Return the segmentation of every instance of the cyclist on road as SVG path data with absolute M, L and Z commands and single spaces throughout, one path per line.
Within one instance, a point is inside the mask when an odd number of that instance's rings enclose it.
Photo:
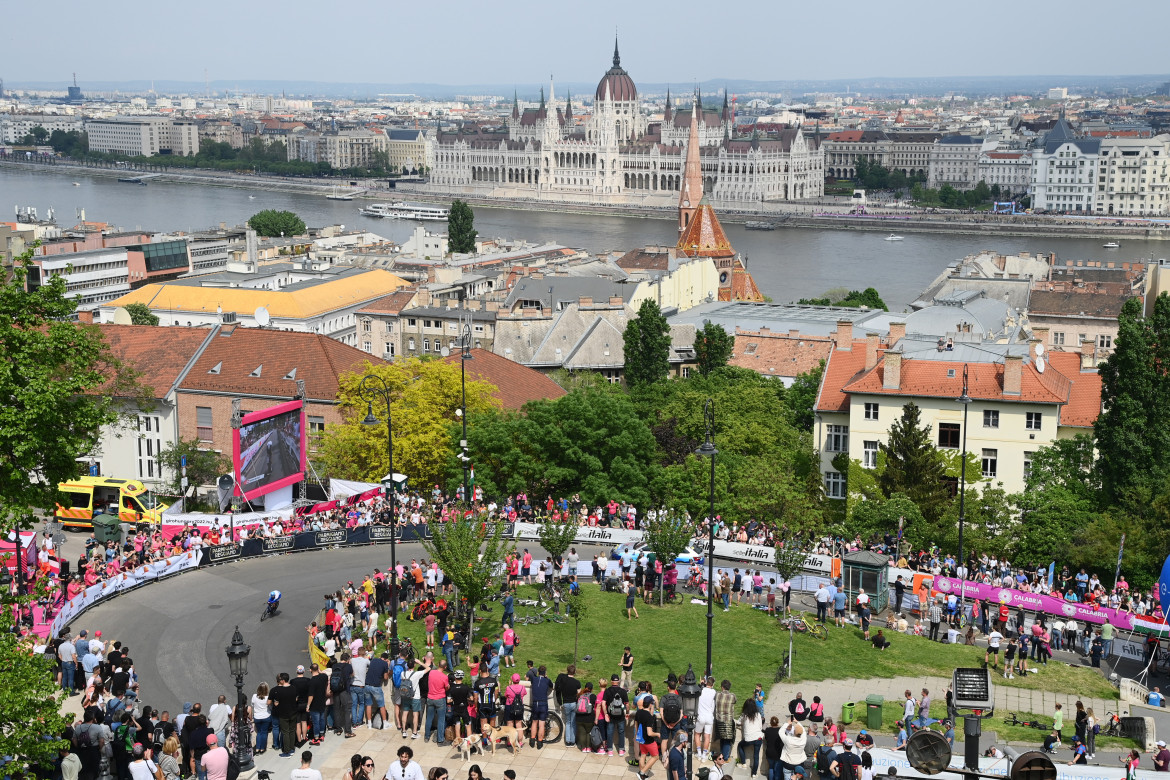
M 272 590 L 268 597 L 268 610 L 269 614 L 275 614 L 278 608 L 282 593 L 278 590 Z

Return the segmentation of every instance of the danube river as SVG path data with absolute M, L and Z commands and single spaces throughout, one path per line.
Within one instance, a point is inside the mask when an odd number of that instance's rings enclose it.
M 743 254 L 762 292 L 780 303 L 820 295 L 830 288 L 877 288 L 893 310 L 901 310 L 953 260 L 986 249 L 1003 253 L 1055 251 L 1060 259 L 1128 261 L 1163 257 L 1167 251 L 1166 242 L 1126 240 L 1118 250 L 1105 250 L 1101 240 L 987 236 L 960 234 L 907 234 L 902 242 L 887 241 L 881 233 L 842 230 L 780 229 L 773 231 L 748 231 L 740 224 L 724 224 L 733 247 Z M 125 229 L 198 231 L 221 223 L 241 224 L 256 211 L 268 208 L 293 210 L 310 225 L 338 224 L 371 231 L 401 243 L 411 232 L 415 224 L 363 217 L 357 213 L 362 201 L 330 201 L 321 196 L 163 182 L 140 186 L 76 172 L 23 171 L 0 167 L 0 205 L 12 220 L 14 207 L 34 206 L 43 218 L 47 207 L 54 207 L 59 225 L 73 226 L 79 209 L 85 209 L 86 220 L 107 222 Z M 476 207 L 476 227 L 481 237 L 498 237 L 558 243 L 595 252 L 628 249 L 651 244 L 674 244 L 678 235 L 673 220 L 591 216 Z M 441 224 L 431 224 L 432 231 L 444 228 Z

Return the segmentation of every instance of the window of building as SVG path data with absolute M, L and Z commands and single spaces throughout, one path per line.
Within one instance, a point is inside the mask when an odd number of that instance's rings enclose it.
M 372 342 L 368 341 L 363 341 L 363 350 L 370 354 L 372 351 Z
M 997 465 L 998 457 L 997 450 L 984 448 L 982 451 L 982 475 L 986 478 L 994 478 L 997 474 Z
M 999 428 L 999 410 L 983 410 L 983 424 L 985 428 Z
M 324 433 L 325 429 L 325 422 L 323 416 L 308 416 L 308 431 L 311 436 L 318 436 Z
M 1080 343 L 1084 342 L 1088 340 L 1087 336 L 1088 335 L 1084 333 L 1080 333 L 1079 335 L 1078 333 L 1078 343 Z
M 938 448 L 958 449 L 960 447 L 961 425 L 957 423 L 939 423 L 938 428 Z
M 430 344 L 429 339 L 424 338 L 422 342 L 422 351 L 425 353 L 430 351 Z
M 408 350 L 410 351 L 414 351 L 416 347 L 415 346 L 415 341 L 413 338 L 409 338 L 411 339 L 408 339 Z
M 1042 426 L 1042 413 L 1038 412 L 1027 412 L 1025 429 L 1035 431 L 1041 430 Z
M 879 404 L 875 402 L 866 402 L 864 405 L 864 419 L 875 421 L 879 419 Z
M 372 331 L 372 324 L 370 319 L 366 318 L 367 319 L 363 319 L 362 324 L 363 332 L 367 332 L 367 333 Z
M 211 407 L 196 407 L 196 416 L 197 438 L 201 441 L 211 441 L 213 433 L 213 424 L 212 411 Z
M 834 471 L 826 471 L 824 474 L 824 485 L 826 496 L 830 498 L 841 499 L 846 498 L 846 481 L 844 475 Z
M 871 469 L 876 468 L 877 464 L 877 456 L 879 449 L 879 443 L 876 441 L 863 441 L 863 455 L 862 464 L 864 468 Z
M 826 451 L 833 452 L 844 452 L 848 450 L 848 426 L 840 425 L 829 425 L 827 428 Z
M 1025 481 L 1029 480 L 1032 472 L 1032 460 L 1035 453 L 1031 451 L 1025 451 L 1024 454 L 1023 477 Z
M 691 375 L 691 368 L 687 366 L 683 366 L 681 372 L 682 378 L 689 378 Z
M 1062 332 L 1053 332 L 1051 335 L 1051 344 L 1054 346 L 1063 346 L 1065 343 L 1065 334 Z
M 408 325 L 411 327 L 415 327 L 417 322 L 416 318 L 408 318 Z
M 1099 334 L 1097 338 L 1097 344 L 1098 348 L 1107 349 L 1112 349 L 1112 336 L 1108 334 Z
M 393 343 L 384 343 L 384 355 L 388 357 L 393 357 L 395 353 L 395 348 Z

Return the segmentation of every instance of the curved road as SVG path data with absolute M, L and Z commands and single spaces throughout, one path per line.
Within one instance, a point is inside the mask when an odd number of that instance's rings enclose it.
M 377 569 L 388 570 L 391 551 L 386 544 L 364 548 L 342 548 L 250 559 L 189 572 L 121 595 L 84 613 L 70 624 L 74 633 L 84 628 L 101 630 L 106 641 L 120 640 L 130 648 L 145 704 L 176 713 L 185 701 L 202 701 L 206 709 L 221 692 L 234 702 L 234 681 L 229 674 L 225 651 L 236 625 L 252 649 L 244 691 L 249 696 L 262 681 L 272 684 L 278 672 L 294 673 L 297 664 L 309 665 L 305 628 L 323 605 L 322 595 Z M 280 613 L 261 624 L 259 620 L 270 589 L 282 590 Z M 420 543 L 398 544 L 398 561 L 427 557 Z M 601 548 L 577 547 L 583 560 Z M 531 553 L 545 555 L 538 545 L 529 543 Z

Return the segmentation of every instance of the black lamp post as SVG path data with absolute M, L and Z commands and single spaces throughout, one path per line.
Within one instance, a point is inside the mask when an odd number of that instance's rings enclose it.
M 467 429 L 466 390 L 466 363 L 474 358 L 471 352 L 471 326 L 465 324 L 461 333 L 461 372 L 462 406 L 460 410 L 460 415 L 462 422 L 462 438 L 460 442 L 461 453 L 460 458 L 463 469 L 463 499 L 469 507 L 472 503 L 472 497 L 469 492 L 469 473 L 470 465 L 468 455 Z
M 963 372 L 962 395 L 955 400 L 963 406 L 962 454 L 960 486 L 960 505 L 958 523 L 958 554 L 957 569 L 965 567 L 964 558 L 963 538 L 965 518 L 965 486 L 967 443 L 968 410 L 972 400 L 968 393 L 968 365 L 964 363 Z M 964 576 L 960 576 L 960 628 L 965 618 L 965 591 L 964 582 L 966 572 L 962 572 Z
M 707 606 L 706 667 L 705 676 L 713 675 L 712 652 L 713 624 L 713 558 L 715 507 L 715 456 L 719 453 L 713 442 L 714 428 L 714 402 L 712 398 L 707 398 L 704 407 L 705 431 L 705 442 L 694 452 L 701 456 L 710 458 L 710 508 L 708 520 L 709 530 L 707 552 L 708 570 L 707 593 Z
M 362 378 L 359 388 L 359 395 L 367 401 L 367 414 L 362 424 L 368 426 L 378 425 L 380 421 L 372 412 L 372 400 L 379 398 L 385 402 L 386 412 L 387 447 L 389 466 L 389 484 L 385 486 L 390 507 L 391 525 L 390 551 L 391 557 L 391 581 L 393 588 L 391 599 L 391 635 L 389 643 L 389 651 L 392 658 L 397 658 L 399 647 L 397 616 L 401 584 L 398 580 L 396 558 L 396 540 L 398 533 L 398 522 L 395 503 L 396 497 L 394 482 L 392 419 L 391 413 L 392 393 L 390 386 L 379 375 L 369 374 Z
M 235 678 L 235 686 L 237 690 L 237 703 L 235 715 L 236 741 L 235 752 L 241 771 L 253 769 L 253 755 L 251 739 L 245 711 L 247 705 L 243 692 L 244 678 L 247 674 L 250 646 L 245 644 L 237 625 L 230 646 L 225 649 L 228 658 L 230 674 Z
M 687 756 L 687 777 L 692 778 L 694 743 L 694 730 L 698 704 L 702 689 L 698 683 L 693 671 L 693 665 L 689 664 L 687 673 L 683 678 L 678 689 L 682 702 L 683 711 L 687 720 L 688 747 Z

